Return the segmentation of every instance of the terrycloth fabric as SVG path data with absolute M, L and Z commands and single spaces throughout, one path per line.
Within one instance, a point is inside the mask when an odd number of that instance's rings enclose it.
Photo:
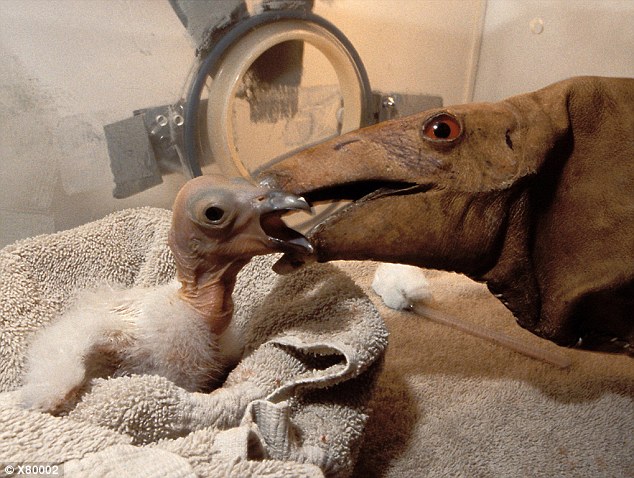
M 563 353 L 571 359 L 573 365 L 564 370 L 535 360 L 500 346 L 433 322 L 414 313 L 388 309 L 370 289 L 377 263 L 365 262 L 336 262 L 369 294 L 386 322 L 390 335 L 388 351 L 370 406 L 372 411 L 354 477 L 359 478 L 429 478 L 448 477 L 481 478 L 588 478 L 634 478 L 634 361 L 631 357 L 561 348 L 516 326 L 511 313 L 484 286 L 456 273 L 425 270 L 433 298 L 431 306 L 469 322 L 502 332 L 532 345 Z
M 174 266 L 166 240 L 171 215 L 169 211 L 149 208 L 122 211 L 76 229 L 21 241 L 0 251 L 0 303 L 1 321 L 0 408 L 0 462 L 63 463 L 65 476 L 171 476 L 302 476 L 348 476 L 352 471 L 367 422 L 367 405 L 387 341 L 387 331 L 373 304 L 353 281 L 333 265 L 319 265 L 282 278 L 271 271 L 274 256 L 256 257 L 239 275 L 235 291 L 235 323 L 247 345 L 242 360 L 229 374 L 223 386 L 209 394 L 189 393 L 158 376 L 136 376 L 93 380 L 91 389 L 67 416 L 57 417 L 21 409 L 17 403 L 25 350 L 32 333 L 58 316 L 69 304 L 76 290 L 105 283 L 129 286 L 151 286 L 165 282 L 174 276 Z

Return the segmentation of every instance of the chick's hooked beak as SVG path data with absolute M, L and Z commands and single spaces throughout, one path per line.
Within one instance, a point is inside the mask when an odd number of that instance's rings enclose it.
M 313 254 L 313 247 L 310 243 L 302 234 L 287 226 L 282 219 L 282 215 L 295 211 L 311 211 L 310 205 L 304 198 L 278 190 L 265 190 L 263 194 L 258 197 L 258 202 L 256 209 L 259 214 L 259 224 L 262 232 L 265 236 L 266 240 L 277 250 L 288 253 Z

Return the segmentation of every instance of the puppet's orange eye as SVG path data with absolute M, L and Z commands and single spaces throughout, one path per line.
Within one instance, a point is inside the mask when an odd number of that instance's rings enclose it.
M 447 142 L 452 141 L 459 137 L 462 131 L 461 125 L 457 118 L 447 113 L 440 113 L 430 118 L 424 123 L 422 131 L 423 138 L 428 140 L 440 142 Z

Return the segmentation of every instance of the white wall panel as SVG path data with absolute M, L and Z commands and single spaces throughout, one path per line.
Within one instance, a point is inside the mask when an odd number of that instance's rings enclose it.
M 634 77 L 634 0 L 488 0 L 474 95 L 475 101 L 495 101 L 512 95 L 535 90 L 554 82 L 577 75 L 593 75 Z

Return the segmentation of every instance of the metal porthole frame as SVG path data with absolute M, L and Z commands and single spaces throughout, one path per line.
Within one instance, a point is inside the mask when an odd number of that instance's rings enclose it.
M 209 148 L 203 147 L 203 133 L 218 142 L 212 150 L 221 151 L 230 156 L 238 174 L 250 178 L 250 174 L 228 149 L 233 140 L 228 133 L 227 125 L 231 128 L 231 116 L 226 112 L 233 102 L 234 94 L 241 77 L 255 60 L 265 51 L 280 43 L 295 40 L 305 41 L 314 46 L 331 62 L 337 74 L 344 98 L 344 115 L 342 133 L 368 125 L 371 120 L 369 116 L 371 96 L 371 90 L 366 70 L 358 54 L 351 43 L 340 30 L 323 18 L 306 11 L 296 10 L 283 10 L 262 13 L 242 20 L 225 33 L 200 62 L 189 85 L 184 106 L 183 145 L 183 159 L 187 170 L 186 174 L 193 177 L 202 175 L 201 167 L 205 154 L 210 154 Z M 210 105 L 217 110 L 222 131 L 211 131 L 212 125 L 201 121 L 201 96 L 209 78 L 221 81 L 220 87 L 230 90 L 223 95 L 224 101 Z M 201 124 L 206 124 L 206 131 L 202 131 Z

